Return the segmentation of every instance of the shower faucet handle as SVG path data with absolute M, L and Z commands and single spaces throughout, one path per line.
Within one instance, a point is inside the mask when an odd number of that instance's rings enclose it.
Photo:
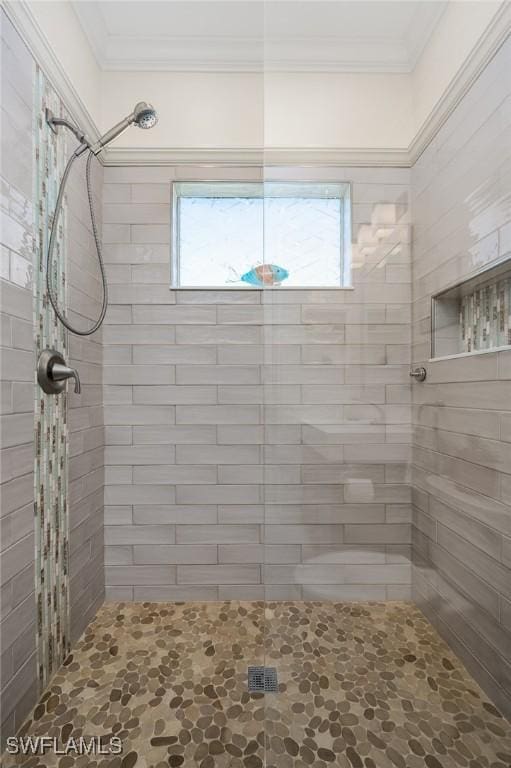
M 74 392 L 80 395 L 81 389 L 80 378 L 77 369 L 67 366 L 63 357 L 58 351 L 50 349 L 45 349 L 39 357 L 37 368 L 37 375 L 38 383 L 46 394 L 60 394 L 65 388 L 65 383 L 67 379 L 73 378 L 75 383 Z
M 80 394 L 81 390 L 81 384 L 78 372 L 76 369 L 67 366 L 67 365 L 57 362 L 53 364 L 51 371 L 51 376 L 53 380 L 57 382 L 66 380 L 73 377 L 75 382 L 74 391 L 75 393 Z

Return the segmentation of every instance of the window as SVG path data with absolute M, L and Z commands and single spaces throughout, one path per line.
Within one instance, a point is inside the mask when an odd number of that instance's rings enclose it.
M 350 217 L 349 183 L 328 183 L 273 182 L 182 182 L 174 184 L 174 213 L 172 267 L 172 287 L 234 287 L 238 288 L 343 287 L 349 285 Z

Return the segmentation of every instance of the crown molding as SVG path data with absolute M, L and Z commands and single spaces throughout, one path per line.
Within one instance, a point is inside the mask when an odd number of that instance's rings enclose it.
M 418 6 L 413 24 L 410 25 L 407 36 L 408 48 L 408 58 L 410 65 L 410 71 L 413 71 L 429 41 L 433 32 L 447 8 L 448 4 L 447 0 L 435 0 L 435 3 L 422 3 Z M 431 14 L 431 6 L 435 11 Z
M 213 147 L 167 148 L 110 147 L 106 151 L 105 166 L 150 166 L 183 165 L 197 165 L 207 166 L 211 165 L 238 166 L 255 166 L 262 167 L 265 163 L 265 153 L 262 148 L 254 147 L 241 147 L 236 149 Z
M 199 36 L 111 37 L 104 45 L 100 41 L 100 31 L 88 24 L 84 27 L 100 67 L 104 71 L 232 72 L 257 72 L 364 73 L 370 72 L 389 73 L 410 73 L 415 51 L 409 51 L 403 40 L 396 38 L 381 40 L 370 37 L 335 38 L 331 37 L 272 38 L 262 39 L 226 36 L 218 37 Z M 79 15 L 83 22 L 82 9 Z
M 2 0 L 2 7 L 13 24 L 34 58 L 65 105 L 66 110 L 71 118 L 92 141 L 97 140 L 100 135 L 99 130 L 94 120 L 59 60 L 40 26 L 37 22 L 31 10 L 30 5 L 26 0 Z
M 102 51 L 106 49 L 109 37 L 103 16 L 100 12 L 97 3 L 89 0 L 88 2 L 72 2 L 73 9 L 98 65 L 100 69 L 104 69 Z
M 429 145 L 485 68 L 511 34 L 511 3 L 506 1 L 496 13 L 476 45 L 472 50 L 461 67 L 416 134 L 408 148 L 409 163 L 412 167 L 421 155 Z
M 147 149 L 110 147 L 107 153 L 104 165 L 113 166 L 138 165 L 151 166 L 174 165 L 231 166 L 290 166 L 294 165 L 309 166 L 371 167 L 376 165 L 390 167 L 409 167 L 408 150 L 392 149 L 362 148 L 358 149 L 295 147 L 297 148 L 271 147 L 247 147 L 233 150 L 216 147 L 190 148 L 163 148 Z
M 155 35 L 129 34 L 109 34 L 99 2 L 73 2 L 74 9 L 100 68 L 105 71 L 251 72 L 300 72 L 337 73 L 350 72 L 410 73 L 447 4 L 446 0 L 439 0 L 435 3 L 419 6 L 405 37 L 393 36 L 357 35 L 345 36 L 332 34 L 320 35 L 273 35 L 264 29 L 264 13 L 259 28 L 250 36 L 235 34 L 159 34 Z

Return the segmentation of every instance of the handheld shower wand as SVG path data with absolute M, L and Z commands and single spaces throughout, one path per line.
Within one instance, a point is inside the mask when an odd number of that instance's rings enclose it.
M 80 143 L 67 162 L 59 189 L 52 224 L 46 264 L 46 282 L 49 299 L 56 315 L 66 329 L 75 334 L 82 336 L 89 336 L 99 329 L 103 322 L 108 304 L 108 290 L 100 242 L 96 222 L 90 175 L 92 158 L 97 155 L 112 141 L 131 125 L 136 125 L 140 128 L 147 129 L 152 128 L 157 122 L 157 113 L 151 105 L 145 102 L 138 102 L 132 112 L 103 135 L 92 145 L 83 132 L 70 122 L 63 118 L 55 117 L 50 111 L 46 109 L 46 122 L 55 133 L 58 126 L 63 126 L 69 129 L 76 137 Z M 90 151 L 86 164 L 86 183 L 91 221 L 96 250 L 102 281 L 103 297 L 102 308 L 98 319 L 90 328 L 83 330 L 74 328 L 59 307 L 52 276 L 53 257 L 59 216 L 62 208 L 65 188 L 73 163 L 86 151 Z
M 102 136 L 98 140 L 91 149 L 95 155 L 99 154 L 103 148 L 127 129 L 130 125 L 134 124 L 143 129 L 151 129 L 157 122 L 157 114 L 154 108 L 149 104 L 145 102 L 140 102 L 135 105 L 133 112 L 114 126 Z

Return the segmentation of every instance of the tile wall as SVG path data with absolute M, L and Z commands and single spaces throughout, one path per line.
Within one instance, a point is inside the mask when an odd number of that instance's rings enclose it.
M 107 597 L 114 599 L 222 599 L 227 598 L 380 599 L 410 597 L 410 487 L 408 469 L 411 412 L 408 370 L 410 333 L 409 171 L 394 169 L 323 169 L 327 177 L 353 181 L 353 290 L 314 291 L 310 290 L 169 290 L 171 180 L 219 176 L 220 169 L 123 167 L 105 169 L 104 234 L 111 302 L 104 334 L 104 390 L 106 434 L 105 543 Z M 224 178 L 245 179 L 253 171 L 232 168 Z
M 74 393 L 72 385 L 68 386 L 69 478 L 70 600 L 71 642 L 76 640 L 90 621 L 104 598 L 104 540 L 103 517 L 104 469 L 104 434 L 102 396 L 102 343 L 103 327 L 93 335 L 84 337 L 68 334 L 69 364 L 78 369 L 83 390 L 80 395 Z M 90 328 L 99 316 L 102 303 L 102 290 L 90 220 L 85 182 L 85 155 L 75 165 L 70 179 L 67 197 L 67 222 L 68 239 L 67 248 L 68 270 L 67 302 L 69 319 L 79 328 Z M 92 186 L 98 223 L 101 232 L 102 210 L 103 165 L 93 161 Z M 70 145 L 77 146 L 72 139 Z
M 37 693 L 36 650 L 36 612 L 34 560 L 34 434 L 35 366 L 33 283 L 35 262 L 34 201 L 34 91 L 35 63 L 3 10 L 0 14 L 2 41 L 2 86 L 1 249 L 1 466 L 1 615 L 2 739 L 14 732 L 26 715 Z M 70 573 L 71 641 L 77 638 L 103 599 L 103 434 L 101 400 L 101 335 L 86 339 L 68 338 L 70 364 L 78 367 L 82 380 L 82 394 L 68 397 L 69 462 L 69 490 L 68 509 L 70 533 L 69 569 Z M 97 315 L 101 293 L 95 266 L 83 173 L 73 171 L 68 184 L 66 234 L 68 303 L 73 305 L 72 319 L 84 323 Z M 101 216 L 102 170 L 97 165 L 94 175 L 95 194 Z
M 33 208 L 33 60 L 4 13 L 0 11 L 1 35 L 1 84 L 2 88 L 1 133 L 2 162 L 0 183 L 2 187 L 1 210 L 1 280 L 0 289 L 1 311 L 1 482 L 0 538 L 1 554 L 0 631 L 1 653 L 1 728 L 3 736 L 13 733 L 31 707 L 37 694 L 36 647 L 36 611 L 34 561 L 34 389 L 33 265 L 34 243 Z
M 504 712 L 511 715 L 511 351 L 479 354 L 430 362 L 430 296 L 471 275 L 483 266 L 511 255 L 511 197 L 509 183 L 511 168 L 511 42 L 509 38 L 414 167 L 412 177 L 414 234 L 413 293 L 413 360 L 429 369 L 425 384 L 413 384 L 413 416 L 414 424 L 413 475 L 414 597 L 483 687 Z

